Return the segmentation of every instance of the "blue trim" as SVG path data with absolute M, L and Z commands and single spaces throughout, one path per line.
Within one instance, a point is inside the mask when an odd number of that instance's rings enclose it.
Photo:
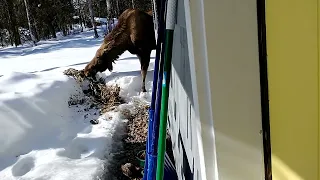
M 167 73 L 165 72 L 163 72 L 163 76 L 162 85 L 164 87 L 166 87 L 167 77 Z

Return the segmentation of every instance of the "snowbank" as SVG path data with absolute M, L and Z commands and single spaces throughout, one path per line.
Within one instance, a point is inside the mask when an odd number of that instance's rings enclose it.
M 75 94 L 81 97 L 82 93 L 80 88 L 72 78 L 66 76 L 61 72 L 70 67 L 81 70 L 92 57 L 103 39 L 92 39 L 93 32 L 86 32 L 60 40 L 45 41 L 34 47 L 5 48 L 0 50 L 1 67 L 0 65 L 0 89 L 0 180 L 33 180 L 37 179 L 60 180 L 72 179 L 83 180 L 93 179 L 101 175 L 112 156 L 110 153 L 114 145 L 114 138 L 123 133 L 119 130 L 124 120 L 119 112 L 109 112 L 99 117 L 96 109 L 89 109 L 84 105 L 68 107 L 68 101 L 70 96 Z M 135 56 L 126 51 L 114 66 L 114 72 L 99 73 L 111 84 L 118 84 L 121 88 L 120 95 L 127 100 L 129 108 L 136 100 L 150 103 L 153 72 L 149 70 L 146 82 L 147 93 L 140 93 L 141 78 L 139 61 Z M 100 123 L 96 125 L 90 124 L 90 120 L 98 118 Z M 149 69 L 154 67 L 152 58 Z
M 61 73 L 47 73 L 34 74 L 26 73 L 12 73 L 1 78 L 0 79 L 1 95 L 0 96 L 0 121 L 1 125 L 0 138 L 1 147 L 0 152 L 0 179 L 4 180 L 17 179 L 22 176 L 25 179 L 35 179 L 35 178 L 56 180 L 61 179 L 90 179 L 98 174 L 105 159 L 104 156 L 112 145 L 112 137 L 120 119 L 114 118 L 109 121 L 101 121 L 101 123 L 95 126 L 91 125 L 89 121 L 93 118 L 95 109 L 86 112 L 83 107 L 68 108 L 68 102 L 70 95 L 80 91 L 74 80 L 65 76 Z

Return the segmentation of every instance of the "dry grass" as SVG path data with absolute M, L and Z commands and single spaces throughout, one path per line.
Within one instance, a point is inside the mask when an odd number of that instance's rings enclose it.
M 75 69 L 71 68 L 70 68 L 64 71 L 65 75 L 73 77 L 80 86 L 87 84 L 87 86 L 86 90 L 84 90 L 85 95 L 89 98 L 90 98 L 94 105 L 97 106 L 102 107 L 101 112 L 102 113 L 108 112 L 109 111 L 115 108 L 124 102 L 120 96 L 119 95 L 120 91 L 120 87 L 116 85 L 117 86 L 106 86 L 106 85 L 103 79 L 99 79 L 98 81 L 84 77 L 83 71 L 79 71 Z M 81 102 L 77 102 L 75 97 L 72 102 L 76 103 L 80 103 L 84 100 L 78 100 Z
M 115 149 L 114 155 L 110 164 L 107 168 L 107 174 L 104 175 L 103 179 L 122 180 L 141 180 L 142 178 L 141 172 L 142 170 L 137 163 L 136 158 L 136 154 L 141 150 L 145 149 L 146 145 L 148 126 L 148 113 L 149 105 L 140 101 L 134 101 L 132 107 L 128 108 L 118 108 L 120 104 L 124 104 L 124 100 L 119 96 L 120 90 L 120 86 L 106 86 L 105 82 L 101 79 L 97 80 L 86 78 L 83 73 L 83 71 L 79 71 L 75 69 L 71 68 L 64 71 L 65 75 L 73 77 L 82 88 L 86 84 L 86 88 L 83 88 L 84 96 L 71 96 L 69 100 L 69 105 L 88 104 L 89 108 L 96 108 L 100 109 L 100 114 L 113 110 L 120 112 L 124 119 L 128 119 L 128 121 L 125 134 L 122 139 L 122 149 Z M 167 147 L 170 152 L 171 150 L 170 136 L 167 135 Z

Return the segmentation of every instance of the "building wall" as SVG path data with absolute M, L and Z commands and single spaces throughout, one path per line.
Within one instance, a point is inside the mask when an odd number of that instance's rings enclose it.
M 259 58 L 258 39 L 257 6 L 256 0 L 243 0 L 239 1 L 231 0 L 203 0 L 203 6 L 205 26 L 206 44 L 209 72 L 214 131 L 216 142 L 217 166 L 218 167 L 219 179 L 236 180 L 264 180 L 264 159 L 262 137 L 262 127 L 261 106 L 260 83 Z
M 176 162 L 176 166 L 180 179 L 223 180 L 264 180 L 264 173 L 261 114 L 258 44 L 256 1 L 252 0 L 239 1 L 229 0 L 222 1 L 214 0 L 200 0 L 196 1 L 178 0 L 178 20 L 175 28 L 172 75 L 169 102 L 169 125 L 173 141 L 173 146 Z
M 169 124 L 173 139 L 177 170 L 180 179 L 259 180 L 265 179 L 263 160 L 263 149 L 261 131 L 261 113 L 258 44 L 257 15 L 257 7 L 256 0 L 246 0 L 240 2 L 232 0 L 201 0 L 195 1 L 179 0 L 178 11 L 178 18 L 175 30 L 174 41 L 172 78 L 170 91 L 169 114 Z M 320 27 L 319 0 L 295 1 L 281 1 L 271 0 L 266 2 L 267 39 L 270 122 L 272 157 L 272 175 L 274 180 L 319 180 L 320 165 L 319 126 L 320 68 L 319 64 L 320 58 Z
M 187 38 L 184 0 L 178 0 L 177 19 L 176 25 L 174 31 L 174 36 L 172 60 L 172 71 L 170 87 L 169 104 L 168 110 L 169 118 L 169 126 L 173 142 L 173 148 L 175 156 L 176 166 L 177 172 L 180 179 L 201 179 L 199 171 L 199 166 L 195 157 L 198 153 L 195 150 L 197 145 L 194 141 L 192 130 L 193 119 L 195 119 L 193 96 L 191 79 L 189 57 Z
M 319 174 L 320 170 L 319 163 L 319 88 L 319 32 L 320 32 L 319 25 L 320 20 L 319 15 L 319 0 L 291 1 L 287 0 L 283 1 L 269 0 L 266 3 L 266 19 L 267 41 L 269 93 L 271 146 L 272 154 L 272 175 L 274 180 L 320 180 Z
M 174 32 L 173 52 L 172 63 L 172 73 L 170 87 L 168 118 L 169 122 L 168 124 L 172 138 L 175 158 L 176 169 L 178 173 L 179 179 L 190 180 L 205 180 L 208 175 L 210 180 L 217 176 L 215 172 L 215 153 L 213 131 L 213 125 L 202 126 L 203 121 L 199 119 L 208 120 L 208 123 L 212 122 L 212 117 L 210 117 L 211 110 L 207 94 L 210 90 L 206 86 L 206 78 L 205 74 L 195 76 L 196 67 L 205 65 L 200 57 L 205 53 L 198 53 L 201 48 L 204 44 L 198 44 L 199 38 L 194 38 L 195 35 L 204 35 L 201 31 L 201 25 L 196 28 L 192 29 L 191 24 L 191 16 L 189 0 L 178 0 L 177 16 L 177 20 Z M 194 59 L 199 59 L 195 63 Z M 201 86 L 200 90 L 197 86 Z M 199 72 L 206 72 L 201 70 Z M 204 155 L 204 148 L 206 149 Z

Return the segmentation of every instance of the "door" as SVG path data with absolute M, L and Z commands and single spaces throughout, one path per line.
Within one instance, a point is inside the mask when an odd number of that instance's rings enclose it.
M 319 180 L 319 33 L 318 0 L 305 0 L 301 1 L 293 0 L 268 0 L 266 3 L 266 31 L 267 59 L 269 94 L 270 124 L 272 174 L 273 180 Z

